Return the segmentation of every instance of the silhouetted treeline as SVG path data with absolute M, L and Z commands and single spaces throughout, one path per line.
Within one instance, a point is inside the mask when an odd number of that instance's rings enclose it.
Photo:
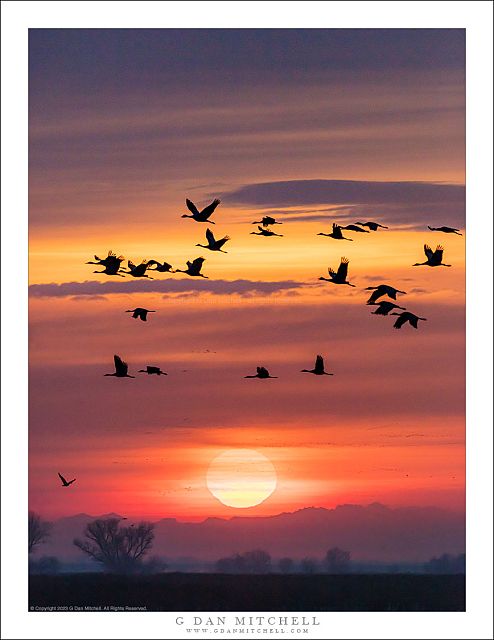
M 466 567 L 466 558 L 465 554 L 462 554 L 455 556 L 448 554 L 444 554 L 439 557 L 434 557 L 426 563 L 425 562 L 424 568 L 427 573 L 439 575 L 440 574 L 461 574 L 465 573 Z
M 281 558 L 276 565 L 273 565 L 270 554 L 262 550 L 254 550 L 219 559 L 215 564 L 215 569 L 218 573 L 241 574 L 255 574 L 274 573 L 278 572 L 283 574 L 300 573 L 310 574 L 323 573 L 343 574 L 351 572 L 350 553 L 337 547 L 330 548 L 322 560 L 309 557 L 304 558 L 298 562 L 288 557 Z
M 254 550 L 240 554 L 236 554 L 230 557 L 219 559 L 216 563 L 215 567 L 218 573 L 257 574 L 261 574 L 270 573 L 272 569 L 271 560 L 271 556 L 266 552 L 262 550 Z
M 44 556 L 36 560 L 31 558 L 29 560 L 29 573 L 35 575 L 56 575 L 60 573 L 62 568 L 62 564 L 56 557 L 52 556 Z

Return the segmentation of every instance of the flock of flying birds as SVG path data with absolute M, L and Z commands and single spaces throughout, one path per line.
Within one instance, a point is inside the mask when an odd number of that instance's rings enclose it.
M 201 273 L 205 258 L 198 257 L 186 263 L 187 269 L 174 269 L 167 261 L 143 260 L 138 266 L 128 259 L 127 270 L 122 268 L 125 258 L 117 255 L 110 250 L 104 259 L 94 255 L 95 260 L 86 263 L 104 267 L 102 271 L 94 271 L 111 276 L 153 279 L 147 272 L 172 273 L 184 273 L 191 277 L 209 278 Z M 416 315 L 395 303 L 397 295 L 407 293 L 387 284 L 382 284 L 364 289 L 373 291 L 366 303 L 377 307 L 373 314 L 383 316 L 393 315 L 398 316 L 393 327 L 399 330 L 407 321 L 413 328 L 418 329 L 418 322 L 427 319 Z M 338 240 L 353 241 L 353 239 L 345 237 L 342 232 L 367 233 L 389 228 L 372 220 L 343 226 L 333 223 L 331 232 L 316 234 Z M 182 218 L 190 218 L 199 223 L 216 224 L 210 219 L 220 202 L 218 198 L 200 211 L 191 200 L 186 199 L 186 205 L 191 214 L 183 214 Z M 349 259 L 342 257 L 337 270 L 328 267 L 329 278 L 322 276 L 318 279 L 334 284 L 355 287 L 348 279 Z M 425 243 L 424 250 L 426 261 L 411 266 L 448 267 L 452 266 L 443 262 L 443 247 L 439 244 L 434 251 Z M 283 238 L 283 234 L 275 233 L 270 227 L 283 224 L 267 214 L 261 220 L 251 223 L 258 225 L 258 230 L 250 234 L 268 237 L 275 236 Z M 228 253 L 222 248 L 230 239 L 228 235 L 217 239 L 209 228 L 205 231 L 207 244 L 195 245 L 216 252 Z M 119 355 L 114 355 L 114 372 L 103 375 L 121 378 L 136 378 L 128 373 L 128 366 Z M 304 369 L 300 371 L 318 375 L 335 375 L 326 371 L 322 355 L 317 355 L 313 369 Z M 156 311 L 138 307 L 125 313 L 132 313 L 132 318 L 147 322 L 147 315 Z M 264 366 L 258 366 L 256 374 L 244 376 L 246 378 L 275 379 Z M 148 365 L 138 372 L 149 375 L 167 375 L 160 367 Z M 446 226 L 436 227 L 428 226 L 429 230 L 450 234 L 462 235 L 458 229 Z M 69 487 L 75 480 L 68 482 L 59 474 L 63 487 Z M 386 295 L 388 299 L 378 300 Z M 399 308 L 401 312 L 392 311 Z
M 121 268 L 125 258 L 110 251 L 104 259 L 95 256 L 95 261 L 90 261 L 86 264 L 96 264 L 105 268 L 101 271 L 94 271 L 111 276 L 143 278 L 152 278 L 146 271 L 154 271 L 164 273 L 184 273 L 191 277 L 208 278 L 201 271 L 205 260 L 202 256 L 186 262 L 187 269 L 174 269 L 167 261 L 144 260 L 136 266 L 131 260 L 127 261 L 128 270 Z M 419 320 L 426 320 L 395 303 L 397 295 L 407 293 L 386 284 L 364 289 L 373 291 L 366 304 L 378 306 L 373 314 L 382 316 L 393 315 L 398 316 L 394 324 L 395 329 L 400 329 L 406 322 L 417 330 Z M 356 233 L 368 233 L 389 228 L 377 222 L 367 221 L 344 226 L 333 223 L 331 232 L 316 234 L 338 240 L 354 241 L 342 235 L 344 230 Z M 217 198 L 200 211 L 191 200 L 186 199 L 186 205 L 191 214 L 183 214 L 182 218 L 190 218 L 199 223 L 216 224 L 210 219 L 220 202 Z M 348 279 L 349 259 L 342 257 L 338 269 L 328 268 L 328 277 L 322 276 L 318 279 L 334 284 L 355 287 Z M 412 266 L 451 267 L 443 262 L 443 247 L 439 244 L 434 251 L 427 244 L 423 246 L 427 260 Z M 267 214 L 260 220 L 252 223 L 258 225 L 258 231 L 250 232 L 255 235 L 282 237 L 282 234 L 275 233 L 270 227 L 283 224 Z M 217 239 L 209 228 L 205 231 L 207 243 L 195 245 L 212 251 L 227 253 L 222 247 L 231 239 L 227 236 Z M 116 354 L 114 357 L 115 371 L 105 376 L 126 377 L 136 377 L 128 375 L 128 365 Z M 147 315 L 156 311 L 139 307 L 125 312 L 132 313 L 132 318 L 147 322 Z M 320 375 L 333 375 L 325 372 L 323 357 L 317 356 L 314 369 L 302 371 Z M 462 235 L 458 229 L 446 226 L 429 228 L 430 230 L 451 234 Z M 149 366 L 138 371 L 151 375 L 168 375 L 158 367 Z M 258 367 L 256 375 L 244 377 L 273 378 L 265 367 Z M 378 300 L 386 295 L 388 300 Z M 393 311 L 400 308 L 401 312 Z

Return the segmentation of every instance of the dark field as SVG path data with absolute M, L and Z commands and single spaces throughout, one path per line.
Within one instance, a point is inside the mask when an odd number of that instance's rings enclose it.
M 465 575 L 459 575 L 312 575 L 242 575 L 170 573 L 148 576 L 122 576 L 99 574 L 71 574 L 48 576 L 29 576 L 29 607 L 36 607 L 96 607 L 144 607 L 149 611 L 418 611 L 465 611 Z

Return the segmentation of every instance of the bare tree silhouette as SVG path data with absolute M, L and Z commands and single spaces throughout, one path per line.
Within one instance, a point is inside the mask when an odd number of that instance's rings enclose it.
M 49 536 L 52 528 L 52 523 L 42 520 L 40 516 L 33 511 L 29 511 L 28 518 L 28 552 L 30 553 L 34 551 L 37 546 L 45 542 Z
M 73 544 L 97 562 L 101 563 L 107 571 L 115 573 L 134 573 L 140 569 L 144 555 L 151 548 L 154 537 L 153 524 L 148 522 L 141 522 L 135 526 L 120 527 L 121 518 L 97 519 L 87 524 L 84 531 L 84 536 L 87 540 L 74 539 Z
M 341 549 L 337 547 L 333 547 L 327 551 L 325 558 L 326 567 L 330 574 L 338 574 L 347 573 L 349 569 L 351 556 L 350 552 Z

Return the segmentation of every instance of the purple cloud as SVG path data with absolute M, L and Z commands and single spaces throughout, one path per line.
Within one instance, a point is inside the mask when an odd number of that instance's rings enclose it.
M 263 208 L 323 205 L 344 205 L 348 208 L 339 206 L 338 218 L 353 219 L 357 216 L 378 216 L 380 220 L 394 224 L 405 224 L 418 227 L 438 220 L 461 226 L 465 223 L 465 185 L 421 182 L 383 182 L 340 180 L 292 180 L 284 181 L 249 184 L 224 194 L 222 199 L 231 204 L 247 205 Z M 307 209 L 308 219 L 327 220 L 333 212 L 327 210 L 318 215 L 313 209 Z M 299 209 L 294 214 L 305 213 Z
M 103 295 L 113 294 L 150 293 L 160 292 L 167 293 L 210 293 L 216 295 L 238 294 L 243 296 L 250 295 L 264 295 L 268 296 L 278 292 L 308 286 L 303 283 L 289 280 L 274 282 L 245 280 L 241 279 L 233 281 L 221 280 L 212 280 L 208 282 L 190 281 L 184 278 L 173 280 L 101 282 L 95 281 L 37 284 L 29 285 L 29 295 L 33 297 L 48 297 L 87 296 L 97 300 Z

